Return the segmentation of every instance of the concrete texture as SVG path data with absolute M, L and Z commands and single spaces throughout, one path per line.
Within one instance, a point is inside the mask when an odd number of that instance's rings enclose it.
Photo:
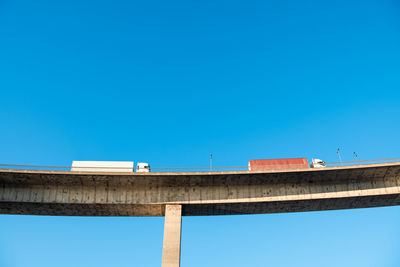
M 251 172 L 246 171 L 236 172 L 160 173 L 103 173 L 19 170 L 0 170 L 0 214 L 23 214 L 89 216 L 164 216 L 166 205 L 182 205 L 182 215 L 221 215 L 289 212 L 374 207 L 396 205 L 400 205 L 400 162 L 382 164 L 300 170 L 265 171 Z
M 180 260 L 181 238 L 181 223 L 182 205 L 166 205 L 165 210 L 164 238 L 163 245 L 162 263 L 162 267 L 180 267 Z

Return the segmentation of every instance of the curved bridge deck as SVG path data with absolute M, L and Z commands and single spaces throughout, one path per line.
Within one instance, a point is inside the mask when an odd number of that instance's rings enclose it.
M 172 204 L 182 205 L 182 215 L 228 215 L 291 212 L 359 208 L 400 205 L 400 163 L 379 164 L 299 170 L 260 172 L 237 171 L 233 172 L 143 173 L 99 173 L 56 171 L 20 170 L 0 169 L 0 214 L 58 215 L 75 216 L 164 216 L 165 205 Z

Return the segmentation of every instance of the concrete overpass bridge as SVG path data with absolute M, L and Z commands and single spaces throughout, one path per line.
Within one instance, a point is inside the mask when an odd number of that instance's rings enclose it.
M 162 266 L 166 267 L 179 266 L 180 256 L 181 216 L 226 215 L 295 212 L 391 206 L 400 204 L 400 162 L 390 163 L 310 169 L 272 171 L 181 172 L 121 173 L 53 171 L 0 169 L 0 214 L 7 214 L 81 216 L 165 216 L 164 240 Z

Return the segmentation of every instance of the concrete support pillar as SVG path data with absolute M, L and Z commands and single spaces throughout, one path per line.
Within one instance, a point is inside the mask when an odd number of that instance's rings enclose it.
M 182 205 L 166 205 L 165 210 L 164 240 L 163 241 L 162 266 L 163 267 L 180 267 L 180 259 L 181 237 L 181 225 Z

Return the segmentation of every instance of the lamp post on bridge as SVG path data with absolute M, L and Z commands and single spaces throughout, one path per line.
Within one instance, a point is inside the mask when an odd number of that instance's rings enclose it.
M 210 153 L 210 171 L 212 171 L 212 153 Z

